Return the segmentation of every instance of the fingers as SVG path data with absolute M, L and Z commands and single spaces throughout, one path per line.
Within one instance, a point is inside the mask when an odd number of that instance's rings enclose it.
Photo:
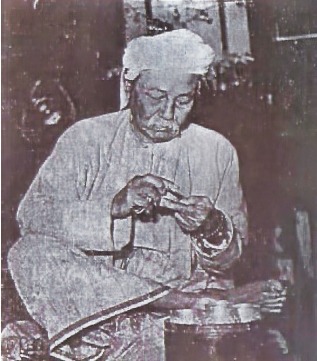
M 269 302 L 260 302 L 260 306 L 271 308 L 280 308 L 284 306 L 285 302 L 284 299 L 283 301 Z
M 140 189 L 134 197 L 132 208 L 133 212 L 138 215 L 143 214 L 149 215 L 153 213 L 155 207 L 160 203 L 161 197 L 160 193 L 158 191 L 155 187 L 151 185 L 148 185 Z
M 195 208 L 199 209 L 203 209 L 207 208 L 209 209 L 213 208 L 213 205 L 209 198 L 204 196 L 191 196 L 187 198 L 184 198 L 180 201 L 184 204 L 189 206 L 191 205 L 195 206 Z
M 176 213 L 175 216 L 175 218 L 178 222 L 180 226 L 186 230 L 189 230 L 190 226 L 182 216 L 178 213 Z
M 175 213 L 175 218 L 182 229 L 189 232 L 193 231 L 199 227 L 200 223 L 195 219 L 191 217 L 190 218 L 182 216 L 180 213 Z
M 178 212 L 175 214 L 175 218 L 184 224 L 187 225 L 188 229 L 188 230 L 193 231 L 197 229 L 204 221 L 206 218 L 205 214 L 201 214 L 197 212 L 186 212 L 180 211 L 182 212 Z
M 269 304 L 261 304 L 260 306 L 261 310 L 266 309 L 264 310 L 276 311 L 280 311 L 282 310 L 284 306 L 284 302 L 279 302 L 281 303 Z
M 157 207 L 160 203 L 161 197 L 166 194 L 168 190 L 175 191 L 177 194 L 178 198 L 182 198 L 178 190 L 178 188 L 172 181 L 149 174 L 144 176 L 136 176 L 129 181 L 126 186 L 117 193 L 113 199 L 111 211 L 112 216 L 119 218 L 124 218 L 132 214 L 153 213 L 155 207 Z
M 268 304 L 272 304 L 277 303 L 284 302 L 286 301 L 286 297 L 285 296 L 277 297 L 274 295 L 275 296 L 262 294 L 263 298 L 262 302 Z
M 180 201 L 168 200 L 164 201 L 166 206 L 176 212 L 175 217 L 179 224 L 181 228 L 185 230 L 190 232 L 196 230 L 205 220 L 209 213 L 211 203 L 209 199 L 205 197 L 189 197 Z
M 149 185 L 140 190 L 139 195 L 145 199 L 146 203 L 150 203 L 156 206 L 160 203 L 161 199 L 161 195 L 160 193 L 155 186 Z
M 161 207 L 167 208 L 176 212 L 180 212 L 183 217 L 187 218 L 200 219 L 200 222 L 207 217 L 205 216 L 209 213 L 210 209 L 209 203 L 210 205 L 211 203 L 208 198 L 204 197 L 194 197 L 184 198 L 180 200 L 171 197 L 168 195 L 162 197 L 161 203 Z M 203 201 L 200 200 L 203 199 Z
M 163 180 L 164 185 L 166 189 L 167 190 L 173 192 L 177 194 L 179 194 L 179 187 L 172 182 L 164 178 L 160 178 Z
M 183 202 L 176 201 L 166 197 L 162 197 L 160 204 L 160 206 L 174 211 L 177 212 L 183 212 L 187 210 L 187 206 L 182 203 Z
M 265 313 L 279 313 L 281 312 L 286 301 L 286 295 L 282 295 L 280 290 L 280 292 L 263 292 L 262 295 L 260 302 L 261 311 Z
M 260 307 L 261 311 L 264 312 L 281 312 L 284 306 L 284 302 L 280 302 L 276 303 L 270 304 L 265 303 L 261 304 Z
M 285 291 L 285 286 L 284 288 L 280 281 L 272 279 L 271 279 L 267 281 L 266 282 L 264 287 L 266 291 L 272 291 L 281 292 Z
M 175 212 L 175 217 L 182 229 L 190 232 L 198 228 L 206 218 L 213 206 L 208 197 L 198 196 L 193 196 L 185 198 L 179 194 L 179 189 L 174 183 L 167 179 L 150 174 L 143 176 L 137 176 L 130 181 L 130 186 L 132 197 L 137 198 L 129 202 L 130 206 L 132 203 L 132 210 L 137 214 L 153 212 L 154 208 L 159 205 Z M 165 197 L 168 191 L 170 192 L 170 196 Z M 137 195 L 136 193 L 141 193 Z
M 261 307 L 261 312 L 266 313 L 274 313 L 276 314 L 281 313 L 282 309 L 280 308 L 273 309 L 271 308 L 263 307 L 262 309 Z
M 145 181 L 149 183 L 150 183 L 157 188 L 161 195 L 164 195 L 168 192 L 166 191 L 171 191 L 177 193 L 179 192 L 179 189 L 173 182 L 162 177 L 155 176 L 151 174 L 148 174 L 141 178 Z
M 151 205 L 156 206 L 160 203 L 161 197 L 159 192 L 153 187 L 146 187 L 142 189 L 134 196 L 134 198 L 133 205 L 144 206 L 146 206 Z
M 261 306 L 271 308 L 277 307 L 281 308 L 286 300 L 286 292 L 285 288 L 281 288 L 279 280 L 275 282 L 263 281 L 258 281 L 239 287 L 233 291 L 231 297 L 237 302 L 249 302 L 256 303 Z M 273 291 L 271 286 L 273 285 Z

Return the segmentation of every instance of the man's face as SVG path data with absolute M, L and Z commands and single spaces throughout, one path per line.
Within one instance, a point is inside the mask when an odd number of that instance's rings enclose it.
M 133 122 L 135 126 L 141 133 L 154 142 L 162 142 L 171 140 L 179 135 L 184 124 L 193 105 L 199 79 L 197 75 L 185 74 L 173 71 L 162 71 L 151 70 L 142 72 L 132 91 L 130 104 L 133 117 Z

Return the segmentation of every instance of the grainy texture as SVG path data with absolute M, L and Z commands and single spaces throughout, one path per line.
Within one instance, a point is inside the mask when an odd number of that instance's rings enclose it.
M 138 7 L 132 1 L 72 0 L 61 2 L 53 0 L 4 0 L 3 5 L 3 41 L 2 162 L 3 166 L 2 195 L 3 212 L 2 247 L 2 325 L 19 320 L 32 320 L 29 303 L 21 300 L 8 270 L 8 251 L 21 235 L 16 218 L 18 206 L 41 166 L 50 154 L 61 134 L 77 120 L 119 110 L 119 79 L 125 40 L 140 35 L 156 33 L 168 28 L 187 28 L 200 34 L 206 42 L 214 47 L 218 63 L 215 68 L 216 77 L 196 102 L 190 120 L 223 134 L 237 150 L 240 162 L 240 177 L 248 205 L 250 230 L 249 242 L 233 272 L 236 284 L 278 277 L 290 286 L 287 306 L 282 315 L 268 320 L 268 329 L 274 324 L 283 334 L 275 336 L 283 350 L 288 349 L 301 361 L 315 361 L 317 352 L 315 338 L 317 326 L 316 255 L 317 185 L 316 158 L 317 151 L 316 102 L 317 90 L 316 1 L 310 0 L 229 1 L 225 7 L 222 1 L 175 1 L 163 6 L 161 1 L 138 1 Z M 63 214 L 53 215 L 57 208 L 43 208 L 43 212 L 24 212 L 25 224 L 23 235 L 31 248 L 22 250 L 27 257 L 18 265 L 20 253 L 15 253 L 16 273 L 28 283 L 33 279 L 26 277 L 31 263 L 36 269 L 39 258 L 45 259 L 44 249 L 57 255 L 57 263 L 47 261 L 46 275 L 59 264 L 60 277 L 53 277 L 54 281 L 64 277 L 64 264 L 71 261 L 83 265 L 89 259 L 98 259 L 106 273 L 96 278 L 96 285 L 111 281 L 109 270 L 113 267 L 111 257 L 97 254 L 95 249 L 87 255 L 64 252 L 52 234 L 60 235 L 66 230 L 60 225 L 74 221 L 77 212 L 84 211 L 88 217 L 69 228 L 62 240 L 77 247 L 89 244 L 100 251 L 100 233 L 104 231 L 102 239 L 110 240 L 109 217 L 101 226 L 96 216 L 97 206 L 92 213 L 78 207 L 67 213 L 68 203 L 63 206 Z M 124 333 L 131 335 L 138 327 L 134 325 L 151 323 L 156 316 L 140 313 L 122 320 L 114 318 L 106 328 L 115 335 L 120 352 L 125 352 Z M 166 263 L 161 250 L 148 252 L 134 252 L 129 267 L 135 273 L 146 273 L 155 278 Z M 153 298 L 167 291 L 156 284 L 140 283 L 140 294 L 154 291 Z M 93 197 L 94 179 L 88 178 L 77 186 L 83 191 L 82 197 Z M 254 63 L 242 64 L 246 59 L 226 53 L 234 48 L 237 52 L 249 50 L 249 40 Z M 97 305 L 93 302 L 81 316 L 69 313 L 70 319 L 54 326 L 62 329 L 67 323 L 83 317 Z M 258 349 L 255 357 L 282 360 L 289 358 Z M 239 346 L 233 339 L 223 343 L 220 357 Z M 28 289 L 28 300 L 35 301 L 39 290 L 34 282 Z M 43 225 L 47 235 L 27 237 L 28 229 L 40 229 Z M 237 16 L 231 24 L 224 8 L 233 8 Z M 72 153 L 64 143 L 65 152 L 54 151 L 50 159 L 63 152 L 62 158 Z M 29 202 L 34 208 L 38 200 L 29 191 Z M 254 345 L 257 349 L 261 333 L 254 332 Z M 201 283 L 199 287 L 206 287 L 206 278 L 196 274 Z M 140 152 L 139 156 L 145 169 L 147 156 Z M 97 157 L 86 169 L 96 169 Z M 233 285 L 232 280 L 224 279 L 222 284 Z M 72 289 L 71 277 L 64 282 Z M 78 350 L 78 355 L 95 350 Z M 256 287 L 248 285 L 246 289 L 255 292 Z M 46 295 L 54 295 L 54 286 Z M 245 345 L 246 338 L 241 337 L 241 345 Z M 87 171 L 87 177 L 97 174 Z M 195 159 L 204 160 L 200 153 Z M 55 148 L 62 147 L 62 139 Z M 75 149 L 82 155 L 84 149 Z M 120 232 L 119 226 L 111 230 Z M 157 159 L 164 155 L 157 152 Z

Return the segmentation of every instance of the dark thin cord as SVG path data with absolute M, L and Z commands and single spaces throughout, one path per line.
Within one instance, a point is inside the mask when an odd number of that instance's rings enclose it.
M 223 50 L 224 52 L 228 51 L 227 33 L 226 24 L 224 7 L 225 5 L 225 0 L 218 0 L 219 8 L 220 25 L 221 29 L 222 51 Z
M 151 0 L 144 0 L 145 2 L 145 6 L 146 18 L 147 22 L 148 22 L 153 19 L 153 15 L 152 8 Z

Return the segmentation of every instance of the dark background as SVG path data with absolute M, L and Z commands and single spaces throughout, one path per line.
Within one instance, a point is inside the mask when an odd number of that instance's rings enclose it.
M 306 274 L 299 257 L 295 228 L 295 211 L 300 210 L 308 211 L 313 241 L 314 262 L 316 266 L 317 169 L 317 39 L 278 42 L 274 41 L 277 23 L 282 35 L 317 33 L 317 2 L 313 0 L 258 0 L 250 2 L 248 11 L 252 54 L 256 60 L 248 68 L 252 85 L 228 88 L 225 92 L 204 91 L 193 117 L 193 121 L 216 130 L 225 135 L 236 147 L 240 158 L 241 178 L 248 205 L 250 225 L 250 245 L 236 273 L 237 282 L 242 283 L 257 279 L 265 279 L 275 275 L 274 262 L 276 256 L 272 242 L 274 229 L 278 224 L 282 229 L 281 242 L 284 254 L 277 256 L 292 259 L 295 271 L 295 304 L 302 305 L 297 307 L 293 325 L 296 342 L 304 360 L 314 360 L 314 336 L 316 321 L 316 272 L 313 279 Z M 6 254 L 19 235 L 15 217 L 18 205 L 40 166 L 50 152 L 58 136 L 69 126 L 79 119 L 117 110 L 119 106 L 119 78 L 112 69 L 120 66 L 123 50 L 125 46 L 123 4 L 117 0 L 98 0 L 38 1 L 35 9 L 33 0 L 4 0 L 2 6 L 2 198 L 2 324 L 28 317 L 17 295 L 7 270 Z M 44 126 L 41 118 L 30 110 L 31 90 L 37 80 L 48 83 L 56 81 L 66 90 L 76 111 L 76 116 L 65 115 L 57 125 Z

